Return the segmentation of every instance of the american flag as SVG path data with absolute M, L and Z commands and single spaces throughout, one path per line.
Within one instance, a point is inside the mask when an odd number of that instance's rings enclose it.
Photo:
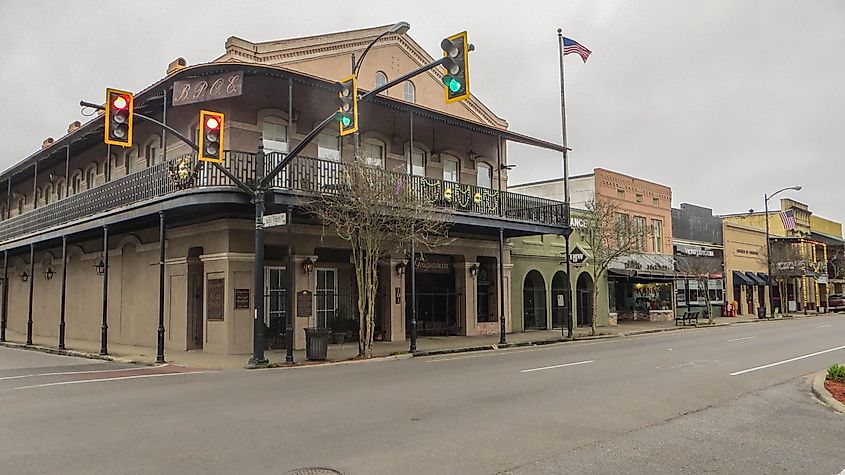
M 571 39 L 562 36 L 564 55 L 572 53 L 578 54 L 585 63 L 588 58 L 591 53 L 592 52 L 579 43 Z
M 792 210 L 779 213 L 781 219 L 783 223 L 785 230 L 792 230 L 796 229 L 796 224 L 793 212 Z

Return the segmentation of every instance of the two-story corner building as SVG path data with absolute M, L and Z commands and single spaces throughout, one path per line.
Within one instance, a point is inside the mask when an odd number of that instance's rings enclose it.
M 724 288 L 724 248 L 722 219 L 713 215 L 712 209 L 686 203 L 682 203 L 679 208 L 672 208 L 672 231 L 673 247 L 678 277 L 675 282 L 676 294 L 676 307 L 679 312 L 690 311 L 697 311 L 703 316 L 705 307 L 709 306 L 711 315 L 719 316 L 725 303 Z
M 673 318 L 673 305 L 674 263 L 672 253 L 672 220 L 671 207 L 672 193 L 670 187 L 597 167 L 593 173 L 571 177 L 570 182 L 571 207 L 585 209 L 589 200 L 602 199 L 615 203 L 619 212 L 641 229 L 648 230 L 641 241 L 641 252 L 614 263 L 608 271 L 609 322 L 640 319 L 667 320 Z M 554 179 L 510 186 L 510 190 L 544 198 L 559 200 L 564 196 L 563 179 Z M 578 324 L 589 324 L 589 321 L 578 320 Z
M 826 247 L 827 260 L 827 278 L 821 277 L 819 283 L 821 295 L 842 294 L 845 290 L 845 243 L 842 232 L 842 223 L 813 214 L 810 218 L 811 239 L 824 243 Z
M 308 215 L 302 207 L 314 193 L 325 192 L 340 180 L 344 164 L 355 160 L 354 137 L 339 138 L 336 124 L 325 130 L 271 182 L 266 213 L 292 212 L 292 222 L 265 230 L 265 289 L 253 289 L 254 243 L 254 209 L 249 197 L 218 169 L 200 163 L 191 180 L 179 182 L 174 165 L 198 163 L 190 148 L 152 123 L 136 120 L 133 146 L 128 149 L 103 145 L 103 118 L 98 116 L 84 124 L 74 124 L 62 138 L 46 141 L 41 149 L 0 174 L 1 203 L 0 250 L 4 251 L 3 329 L 20 334 L 87 340 L 146 346 L 156 346 L 159 316 L 163 317 L 166 348 L 229 354 L 251 353 L 254 298 L 264 298 L 268 343 L 282 345 L 288 311 L 293 321 L 296 348 L 304 347 L 304 328 L 327 326 L 338 317 L 355 318 L 354 276 L 347 243 Z M 502 246 L 505 237 L 560 233 L 567 220 L 563 203 L 507 192 L 507 142 L 512 141 L 562 151 L 563 147 L 509 131 L 506 123 L 475 98 L 446 106 L 439 70 L 433 70 L 360 104 L 360 158 L 375 171 L 402 173 L 412 184 L 440 196 L 450 189 L 451 199 L 438 201 L 455 241 L 406 270 L 406 254 L 387 255 L 380 270 L 380 299 L 376 327 L 381 338 L 394 341 L 406 338 L 411 272 L 415 274 L 419 334 L 467 334 L 498 333 L 500 317 L 510 330 L 510 252 Z M 189 66 L 181 58 L 171 64 L 164 78 L 135 94 L 136 110 L 167 124 L 186 136 L 196 138 L 200 108 L 225 113 L 223 168 L 245 182 L 256 180 L 256 152 L 260 141 L 266 154 L 262 168 L 269 170 L 337 106 L 335 82 L 350 74 L 350 55 L 359 53 L 388 28 L 383 27 L 265 43 L 229 38 L 224 55 L 214 62 Z M 388 34 L 376 41 L 359 74 L 359 87 L 365 90 L 433 60 L 430 55 L 407 35 Z M 291 309 L 287 292 L 296 292 Z
M 838 241 L 834 236 L 827 237 L 812 230 L 812 213 L 808 205 L 788 198 L 780 199 L 780 209 L 766 213 L 754 212 L 723 216 L 724 220 L 743 229 L 745 234 L 753 231 L 764 235 L 768 224 L 771 253 L 771 279 L 767 279 L 768 263 L 765 239 L 755 263 L 762 268 L 758 272 L 746 273 L 734 268 L 726 257 L 726 271 L 728 289 L 733 288 L 733 295 L 743 313 L 754 314 L 753 306 L 769 308 L 776 313 L 818 311 L 823 310 L 829 292 L 827 242 L 834 243 Z M 771 305 L 763 304 L 768 301 L 767 284 L 771 284 Z M 752 298 L 752 289 L 756 289 L 757 296 Z M 752 274 L 757 274 L 758 279 L 754 280 Z

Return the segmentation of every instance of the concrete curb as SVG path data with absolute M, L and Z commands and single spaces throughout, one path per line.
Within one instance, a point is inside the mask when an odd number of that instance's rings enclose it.
M 0 346 L 17 349 L 33 351 L 56 355 L 106 361 L 129 364 L 135 364 L 148 366 L 152 366 L 152 363 L 125 358 L 78 351 L 74 350 L 61 349 L 36 345 L 28 345 L 20 343 L 19 342 L 0 342 Z
M 828 405 L 832 409 L 840 413 L 845 414 L 845 404 L 843 404 L 834 398 L 824 386 L 824 383 L 826 379 L 827 371 L 823 370 L 813 374 L 812 389 L 813 393 L 824 403 Z
M 335 361 L 307 361 L 303 363 L 286 364 L 284 363 L 274 363 L 264 366 L 245 365 L 243 369 L 254 370 L 292 369 L 347 365 L 372 362 L 410 359 L 414 356 L 409 353 L 401 353 L 397 354 L 370 358 L 368 359 L 351 359 Z

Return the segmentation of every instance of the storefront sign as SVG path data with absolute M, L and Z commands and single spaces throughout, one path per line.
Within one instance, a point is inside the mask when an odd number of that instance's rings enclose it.
M 585 252 L 577 245 L 570 253 L 569 259 L 571 264 L 576 266 L 584 264 L 586 262 L 587 256 Z
M 737 249 L 735 250 L 736 254 L 757 256 L 759 255 L 759 251 L 755 250 Z
M 577 217 L 571 217 L 570 220 L 570 227 L 580 229 L 586 229 L 587 227 L 587 221 L 585 218 Z
M 674 256 L 659 254 L 635 254 L 613 262 L 611 268 L 630 270 L 646 270 L 664 272 L 673 272 L 674 268 Z
M 250 289 L 235 289 L 235 309 L 248 309 L 250 305 Z
M 418 272 L 445 274 L 451 273 L 451 260 L 449 256 L 427 255 L 420 259 L 416 259 L 416 268 Z
M 215 279 L 208 279 L 206 285 L 207 319 L 221 321 L 224 319 L 224 310 L 225 278 L 217 278 Z
M 715 253 L 713 250 L 709 250 L 694 248 L 680 248 L 679 251 L 684 254 L 690 256 L 711 257 L 715 257 Z
M 202 102 L 238 96 L 242 95 L 243 71 L 236 71 L 227 73 L 173 82 L 172 106 L 177 106 Z
M 821 275 L 817 277 L 817 283 L 820 284 L 828 284 L 828 277 L 824 275 Z

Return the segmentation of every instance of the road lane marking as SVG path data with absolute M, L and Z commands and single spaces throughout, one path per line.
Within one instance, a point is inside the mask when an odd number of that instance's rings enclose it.
M 33 377 L 56 376 L 84 374 L 91 374 L 124 371 L 133 371 L 148 370 L 152 368 L 160 368 L 169 365 L 165 364 L 166 365 L 160 365 L 147 367 L 129 368 L 123 368 L 103 370 L 77 371 L 58 372 L 21 375 L 14 376 L 0 377 L 0 381 L 28 378 Z
M 824 325 L 821 325 L 816 328 L 821 328 L 830 327 L 831 325 L 832 324 L 828 324 Z
M 751 339 L 756 337 L 753 336 L 748 336 L 750 337 L 746 337 L 731 339 L 727 340 L 727 342 L 732 342 L 746 340 Z
M 588 360 L 584 361 L 570 363 L 555 365 L 543 367 L 528 369 L 522 370 L 519 372 L 524 373 L 553 369 L 572 366 L 586 364 L 595 362 L 592 360 Z
M 193 371 L 191 372 L 165 373 L 117 377 L 111 378 L 104 378 L 58 382 L 49 383 L 34 385 L 15 387 L 14 390 L 64 385 L 102 382 L 146 378 L 171 376 L 207 373 L 211 371 Z
M 730 374 L 730 376 L 734 376 L 739 375 L 746 373 L 768 368 L 804 359 L 823 354 L 843 349 L 845 349 L 845 345 L 833 348 L 832 348 L 801 356 L 784 360 L 769 364 L 748 369 L 736 372 Z

